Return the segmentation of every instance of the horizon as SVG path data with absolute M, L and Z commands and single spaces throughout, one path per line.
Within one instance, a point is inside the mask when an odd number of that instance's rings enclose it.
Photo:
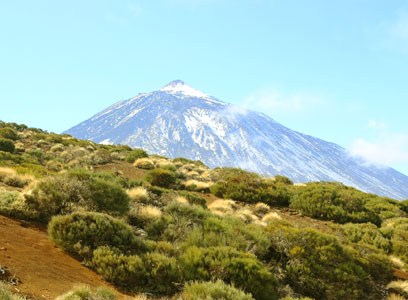
M 408 128 L 406 120 L 408 89 L 405 82 L 408 72 L 408 3 L 399 0 L 388 3 L 373 3 L 365 0 L 330 3 L 320 0 L 306 3 L 257 0 L 246 0 L 239 3 L 228 0 L 162 0 L 152 3 L 145 0 L 120 1 L 116 2 L 97 1 L 58 3 L 48 0 L 0 3 L 0 23 L 3 29 L 3 44 L 0 50 L 2 67 L 0 79 L 3 83 L 0 96 L 3 105 L 0 115 L 2 121 L 21 123 L 59 133 L 76 125 L 116 102 L 131 98 L 138 94 L 158 90 L 172 80 L 181 79 L 194 88 L 225 102 L 256 111 L 261 111 L 286 127 L 339 145 L 372 162 L 385 164 L 408 176 Z

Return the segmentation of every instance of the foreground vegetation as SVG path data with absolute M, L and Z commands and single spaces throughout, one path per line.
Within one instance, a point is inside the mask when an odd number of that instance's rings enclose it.
M 284 176 L 269 178 L 234 168 L 209 169 L 203 163 L 182 158 L 171 159 L 150 155 L 140 149 L 132 149 L 126 146 L 101 145 L 12 123 L 0 123 L 0 214 L 20 219 L 48 224 L 48 236 L 57 245 L 120 289 L 128 293 L 140 293 L 176 299 L 380 299 L 404 297 L 408 294 L 407 282 L 396 279 L 394 273 L 406 274 L 408 261 L 408 203 L 365 193 L 338 183 L 322 182 L 297 185 Z M 115 299 L 115 295 L 110 291 L 80 287 L 57 299 Z M 19 299 L 1 286 L 0 292 L 12 299 Z

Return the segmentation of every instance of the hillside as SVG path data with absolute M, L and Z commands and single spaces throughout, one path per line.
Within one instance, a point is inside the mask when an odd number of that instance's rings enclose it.
M 161 155 L 172 158 L 181 157 L 202 161 L 210 167 L 236 167 L 270 176 L 278 174 L 286 176 L 298 183 L 316 181 L 336 181 L 369 192 L 398 199 L 408 199 L 408 177 L 391 168 L 369 165 L 360 159 L 352 156 L 347 150 L 338 145 L 289 129 L 263 113 L 248 110 L 226 103 L 195 89 L 181 81 L 174 81 L 159 90 L 140 94 L 130 99 L 116 103 L 65 132 L 80 139 L 88 139 L 98 143 L 111 144 L 122 144 L 145 149 L 148 153 Z
M 109 286 L 98 275 L 123 293 L 137 299 L 286 299 L 403 299 L 407 296 L 408 232 L 408 203 L 365 193 L 339 183 L 317 182 L 298 185 L 285 176 L 265 177 L 236 168 L 209 168 L 201 162 L 182 158 L 169 159 L 125 146 L 102 145 L 13 123 L 0 123 L 0 231 L 0 267 L 22 280 L 11 287 L 12 291 L 31 295 L 36 299 L 51 299 L 69 290 L 78 279 L 92 286 Z M 113 292 L 100 292 L 101 300 L 114 300 Z M 6 291 L 0 284 L 0 297 Z M 10 276 L 1 280 L 10 281 Z

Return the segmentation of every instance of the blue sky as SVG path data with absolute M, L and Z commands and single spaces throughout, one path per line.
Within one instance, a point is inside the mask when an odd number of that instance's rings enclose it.
M 82 121 L 114 102 L 132 97 L 138 93 L 156 90 L 174 79 L 182 79 L 194 87 L 225 101 L 264 112 L 288 127 L 338 144 L 349 149 L 352 154 L 363 156 L 371 163 L 390 165 L 408 175 L 408 1 L 344 0 L 340 1 L 294 0 L 279 1 L 267 0 L 83 0 L 60 1 L 42 0 L 0 1 L 0 120 L 22 123 L 56 132 L 60 132 Z

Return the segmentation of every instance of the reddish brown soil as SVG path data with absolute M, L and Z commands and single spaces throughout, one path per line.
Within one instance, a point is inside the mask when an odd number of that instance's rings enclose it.
M 70 290 L 76 283 L 84 283 L 94 287 L 101 286 L 109 286 L 98 275 L 89 269 L 81 265 L 78 261 L 66 254 L 60 249 L 55 246 L 47 237 L 46 229 L 32 224 L 11 219 L 0 215 L 0 265 L 7 268 L 10 273 L 18 278 L 21 282 L 16 285 L 16 290 L 24 294 L 29 295 L 36 299 L 52 299 Z

